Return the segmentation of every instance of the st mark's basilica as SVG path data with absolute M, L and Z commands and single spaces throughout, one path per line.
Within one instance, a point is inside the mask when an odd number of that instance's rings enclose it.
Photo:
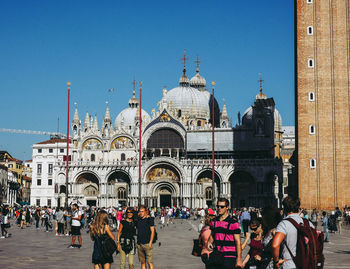
M 253 103 L 244 113 L 242 117 L 238 114 L 238 122 L 234 127 L 224 104 L 221 109 L 215 99 L 214 106 L 215 140 L 215 184 L 212 184 L 212 96 L 206 87 L 206 79 L 199 74 L 198 66 L 195 74 L 190 80 L 187 76 L 185 67 L 179 81 L 178 86 L 168 91 L 165 87 L 157 110 L 153 109 L 150 116 L 146 111 L 141 110 L 142 124 L 141 154 L 142 163 L 140 180 L 138 163 L 139 149 L 140 104 L 135 92 L 135 86 L 127 107 L 116 116 L 114 123 L 110 114 L 108 103 L 101 127 L 99 127 L 97 116 L 93 117 L 86 113 L 84 121 L 80 120 L 77 107 L 71 124 L 72 132 L 68 181 L 69 203 L 78 202 L 84 205 L 108 206 L 129 205 L 136 205 L 140 202 L 148 206 L 172 206 L 203 207 L 210 206 L 216 197 L 226 197 L 231 201 L 232 207 L 252 206 L 261 207 L 268 203 L 278 205 L 284 194 L 285 183 L 282 177 L 282 162 L 279 156 L 282 136 L 282 123 L 280 113 L 276 110 L 273 98 L 267 98 L 261 87 Z M 58 206 L 64 204 L 66 185 L 65 143 L 63 139 L 52 139 L 33 144 L 33 181 L 31 193 L 31 204 Z

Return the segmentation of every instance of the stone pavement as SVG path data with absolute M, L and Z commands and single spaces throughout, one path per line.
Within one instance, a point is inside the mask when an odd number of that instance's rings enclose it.
M 78 268 L 93 268 L 91 261 L 91 257 L 93 244 L 88 234 L 83 229 L 83 247 L 80 249 L 67 249 L 70 244 L 71 237 L 56 237 L 53 232 L 46 233 L 44 230 L 36 230 L 32 227 L 21 230 L 13 225 L 10 230 L 12 237 L 5 239 L 0 239 L 0 269 L 15 268 L 25 269 L 34 268 Z M 158 223 L 157 228 L 159 241 L 154 246 L 155 258 L 154 256 L 155 268 L 168 269 L 174 268 L 203 269 L 204 267 L 200 259 L 191 255 L 192 245 L 192 240 L 198 237 L 197 229 L 198 221 L 175 220 L 174 223 L 161 229 Z M 326 243 L 325 248 L 326 264 L 325 268 L 350 268 L 350 229 L 344 229 L 343 235 L 333 234 L 330 235 L 330 243 Z M 114 262 L 111 268 L 120 268 L 119 257 L 114 255 Z M 141 268 L 136 255 L 135 260 L 135 268 Z

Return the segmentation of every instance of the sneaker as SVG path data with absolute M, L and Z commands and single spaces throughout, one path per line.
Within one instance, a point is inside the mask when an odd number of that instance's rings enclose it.
M 81 245 L 76 245 L 76 247 L 80 249 L 81 247 Z
M 1 236 L 0 238 L 3 239 L 5 238 L 5 236 Z
M 72 245 L 71 245 L 67 248 L 73 249 L 74 248 L 76 247 Z

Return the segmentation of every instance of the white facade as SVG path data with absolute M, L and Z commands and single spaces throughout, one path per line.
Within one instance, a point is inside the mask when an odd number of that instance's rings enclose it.
M 259 119 L 259 134 L 256 133 L 255 114 L 255 110 L 260 110 L 258 106 L 254 109 L 247 125 L 243 125 L 233 128 L 227 115 L 226 106 L 220 111 L 215 100 L 216 152 L 214 190 L 212 189 L 211 132 L 211 95 L 205 88 L 205 78 L 198 80 L 199 70 L 190 84 L 185 68 L 179 86 L 169 91 L 163 89 L 163 97 L 158 103 L 158 110 L 152 110 L 151 117 L 142 109 L 141 173 L 140 178 L 138 165 L 139 153 L 139 137 L 140 115 L 139 101 L 135 96 L 135 89 L 127 107 L 116 118 L 114 127 L 108 105 L 100 129 L 97 116 L 93 117 L 87 113 L 82 125 L 76 108 L 71 125 L 72 133 L 69 155 L 68 193 L 69 203 L 77 202 L 83 205 L 109 206 L 146 204 L 148 206 L 174 206 L 203 207 L 210 206 L 218 196 L 225 197 L 231 201 L 233 207 L 250 206 L 263 206 L 267 204 L 277 204 L 283 195 L 282 170 L 282 161 L 273 157 L 274 119 L 274 100 L 256 100 L 257 104 L 269 104 L 264 111 L 269 110 L 264 119 Z M 63 206 L 66 190 L 66 163 L 63 158 L 66 154 L 66 144 L 64 140 L 53 139 L 33 145 L 33 177 L 31 197 L 31 203 L 40 205 Z M 259 155 L 251 145 L 259 145 Z M 53 172 L 49 172 L 49 165 L 53 165 Z M 238 147 L 242 140 L 242 146 Z

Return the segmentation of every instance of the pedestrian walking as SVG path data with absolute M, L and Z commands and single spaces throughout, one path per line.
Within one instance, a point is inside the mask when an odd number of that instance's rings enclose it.
M 93 269 L 99 269 L 101 268 L 106 269 L 110 269 L 112 262 L 113 264 L 113 259 L 112 255 L 108 255 L 103 252 L 102 242 L 106 237 L 110 237 L 111 239 L 116 240 L 108 224 L 109 222 L 108 215 L 106 211 L 102 210 L 97 213 L 97 214 L 93 222 L 90 226 L 90 236 L 94 243 L 93 251 L 92 256 L 92 262 L 94 265 Z
M 82 215 L 81 210 L 80 212 L 77 204 L 73 204 L 72 211 L 72 218 L 71 216 L 72 222 L 71 226 L 72 242 L 70 248 L 76 248 L 74 247 L 81 248 L 82 244 L 81 229 L 81 219 Z M 77 236 L 78 238 L 79 245 L 75 245 L 75 242 Z
M 34 213 L 34 216 L 36 224 L 36 229 L 40 229 L 39 224 L 41 216 L 41 211 L 40 207 L 37 207 Z
M 62 206 L 61 208 L 57 208 L 56 214 L 57 226 L 58 224 L 57 235 L 59 236 L 63 236 L 64 234 L 64 212 Z
M 322 213 L 323 218 L 322 222 L 323 230 L 325 235 L 325 239 L 324 242 L 329 242 L 329 229 L 328 225 L 329 223 L 329 219 L 326 212 L 324 210 Z
M 207 248 L 214 251 L 213 255 L 219 256 L 219 260 L 216 263 L 214 268 L 221 269 L 235 268 L 236 267 L 243 268 L 242 260 L 241 241 L 241 232 L 240 225 L 237 219 L 233 217 L 228 214 L 229 205 L 229 201 L 225 198 L 219 198 L 217 205 L 218 215 L 211 223 L 211 235 L 209 239 Z
M 273 255 L 274 265 L 278 268 L 288 269 L 297 268 L 293 260 L 296 255 L 297 250 L 298 230 L 292 223 L 289 219 L 299 224 L 303 224 L 304 222 L 303 218 L 299 214 L 300 206 L 300 202 L 299 198 L 288 196 L 282 202 L 284 210 L 284 213 L 286 216 L 278 225 L 276 229 L 276 234 L 273 240 L 272 249 L 273 247 Z M 282 259 L 280 259 L 280 249 L 282 245 Z M 314 228 L 313 224 L 308 221 L 310 227 Z M 291 253 L 293 256 L 292 258 Z
M 153 241 L 155 233 L 154 223 L 154 219 L 147 215 L 147 208 L 142 204 L 139 208 L 139 218 L 137 222 L 137 245 L 139 261 L 141 262 L 141 269 L 146 269 L 146 261 L 150 269 L 154 269 L 153 260 Z
M 46 230 L 46 232 L 49 232 L 49 228 L 52 229 L 52 226 L 50 222 L 50 214 L 48 209 L 45 205 L 44 210 L 44 214 L 42 216 L 43 221 L 44 219 L 44 223 Z
M 247 208 L 243 208 L 243 211 L 240 217 L 240 221 L 243 229 L 243 236 L 246 236 L 247 231 L 248 233 L 248 228 L 251 218 L 250 214 L 247 210 Z
M 212 221 L 215 217 L 215 211 L 210 208 L 209 208 L 205 217 L 204 224 L 203 228 L 198 232 L 200 232 L 200 236 L 201 244 L 203 247 L 201 253 L 201 259 L 202 261 L 205 265 L 205 269 L 215 269 L 215 268 L 210 259 L 210 254 L 214 251 L 209 249 L 208 248 L 208 242 L 211 235 L 211 232 L 210 225 Z

